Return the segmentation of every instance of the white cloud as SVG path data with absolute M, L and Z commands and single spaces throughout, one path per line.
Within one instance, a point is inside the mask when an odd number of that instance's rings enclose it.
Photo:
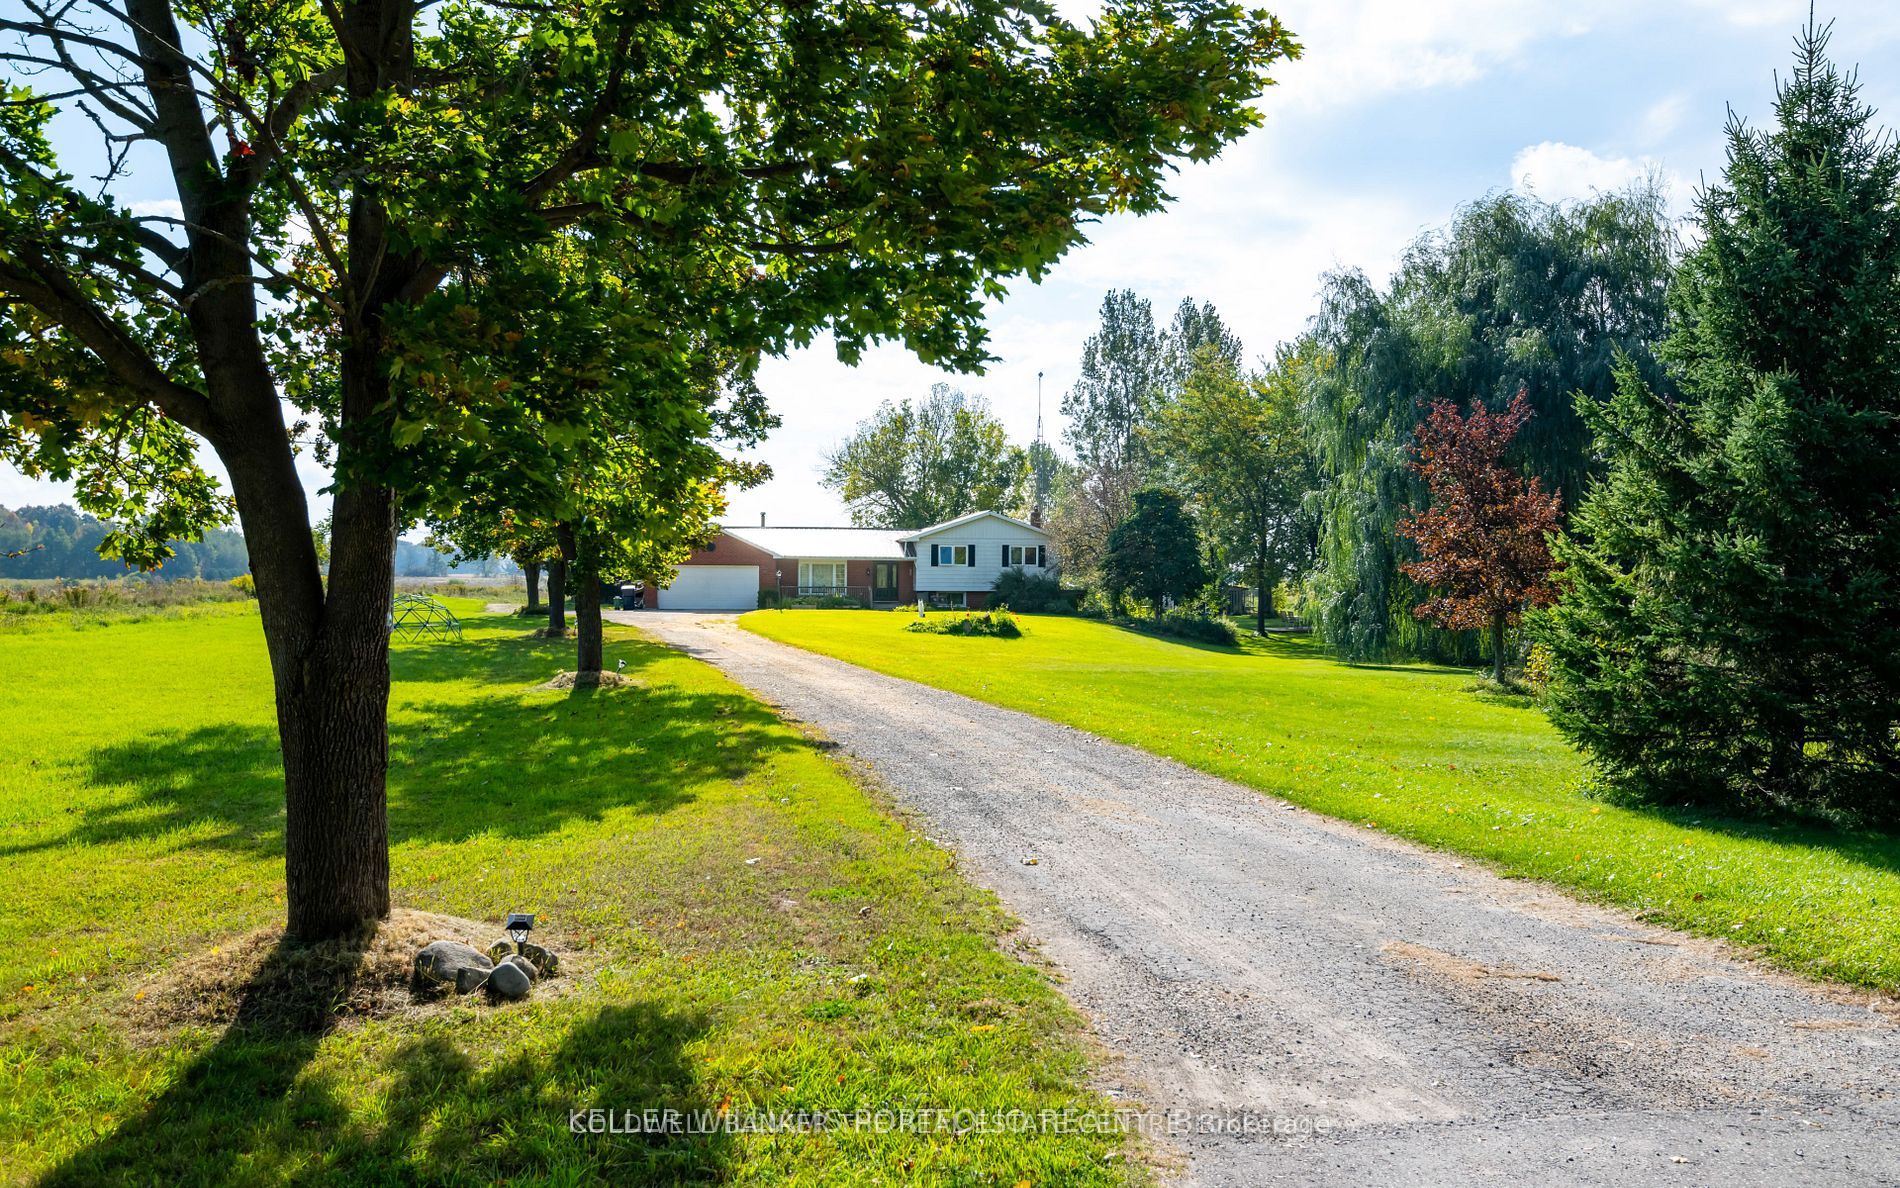
M 45 479 L 30 479 L 8 465 L 0 465 L 0 507 L 15 509 L 26 506 L 39 506 L 72 503 L 74 489 L 71 483 Z
M 1677 92 L 1652 103 L 1644 112 L 1638 122 L 1638 135 L 1640 142 L 1646 146 L 1654 146 L 1666 140 L 1682 128 L 1690 114 L 1690 98 L 1685 93 Z
M 1587 149 L 1557 141 L 1546 141 L 1520 150 L 1513 159 L 1510 172 L 1513 190 L 1554 203 L 1568 202 L 1622 189 L 1651 175 L 1661 176 L 1673 208 L 1680 209 L 1677 181 L 1654 158 L 1606 157 Z
M 1588 32 L 1604 15 L 1629 7 L 1624 0 L 1577 0 L 1568 4 L 1526 3 L 1521 0 L 1466 0 L 1457 4 L 1422 3 L 1417 0 L 1318 0 L 1271 6 L 1306 48 L 1302 60 L 1275 71 L 1286 83 L 1278 92 L 1306 107 L 1334 106 L 1398 92 L 1471 84 L 1501 66 L 1520 62 L 1534 43 L 1553 37 L 1569 38 Z
M 134 217 L 143 217 L 160 216 L 183 220 L 182 204 L 177 199 L 164 199 L 166 200 L 142 201 L 131 203 L 128 210 Z

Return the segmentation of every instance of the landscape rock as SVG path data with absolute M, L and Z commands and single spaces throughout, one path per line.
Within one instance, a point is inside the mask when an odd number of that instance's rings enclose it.
M 415 957 L 415 970 L 418 977 L 439 983 L 454 984 L 459 993 L 468 993 L 480 986 L 493 968 L 493 961 L 470 945 L 454 941 L 435 941 L 425 946 Z
M 519 948 L 518 953 L 531 962 L 542 976 L 554 975 L 558 970 L 558 958 L 553 952 L 532 942 L 524 942 Z
M 487 978 L 487 986 L 500 997 L 511 999 L 518 999 L 524 997 L 529 993 L 532 983 L 529 974 L 518 965 L 510 961 L 505 961 L 493 969 Z
M 540 971 L 526 958 L 519 954 L 511 954 L 505 958 L 501 964 L 507 964 L 515 966 L 527 973 L 531 981 L 538 980 Z
M 498 964 L 505 960 L 508 956 L 517 953 L 515 942 L 508 938 L 503 938 L 495 941 L 488 947 L 486 953 L 492 963 Z

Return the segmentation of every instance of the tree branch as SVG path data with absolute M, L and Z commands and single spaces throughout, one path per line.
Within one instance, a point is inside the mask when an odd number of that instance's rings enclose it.
M 555 162 L 546 167 L 524 187 L 522 196 L 528 204 L 537 204 L 556 187 L 580 171 L 584 163 L 592 159 L 601 133 L 619 95 L 624 72 L 629 33 L 623 30 L 615 46 L 614 57 L 607 81 L 586 120 L 574 140 Z
M 89 350 L 131 391 L 172 419 L 203 436 L 210 436 L 216 422 L 209 402 L 203 394 L 170 378 L 130 334 L 89 298 L 65 273 L 29 251 L 14 250 L 6 257 L 0 257 L 0 291 L 11 294 L 61 325 Z

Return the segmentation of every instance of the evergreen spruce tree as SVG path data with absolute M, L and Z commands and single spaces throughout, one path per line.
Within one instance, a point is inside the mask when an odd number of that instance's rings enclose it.
M 1608 458 L 1608 473 L 1576 512 L 1572 539 L 1559 545 L 1563 595 L 1540 629 L 1553 654 L 1552 717 L 1616 785 L 1652 799 L 1743 807 L 1784 806 L 1892 821 L 1900 812 L 1900 426 L 1900 152 L 1858 98 L 1856 81 L 1826 59 L 1827 28 L 1810 25 L 1799 40 L 1794 74 L 1776 93 L 1776 128 L 1760 132 L 1730 119 L 1726 177 L 1698 199 L 1702 243 L 1686 260 L 1671 297 L 1673 328 L 1660 353 L 1681 388 L 1675 400 L 1660 395 L 1628 364 L 1608 405 L 1578 404 Z

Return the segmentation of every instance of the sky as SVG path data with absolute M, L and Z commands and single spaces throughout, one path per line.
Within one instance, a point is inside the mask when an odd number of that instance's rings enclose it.
M 1789 69 L 1793 38 L 1808 16 L 1803 0 L 1264 0 L 1306 48 L 1301 60 L 1281 64 L 1259 105 L 1265 123 L 1211 162 L 1184 167 L 1169 187 L 1176 200 L 1160 215 L 1106 219 L 1037 286 L 1022 282 L 987 309 L 994 363 L 981 375 L 950 375 L 920 364 L 899 346 L 874 347 L 855 368 L 841 364 L 826 342 L 765 364 L 759 382 L 783 424 L 756 454 L 775 474 L 763 487 L 731 493 L 727 524 L 847 524 L 847 509 L 818 482 L 824 456 L 884 401 L 921 397 L 937 381 L 985 396 L 1014 439 L 1027 444 L 1035 432 L 1040 372 L 1045 436 L 1060 438 L 1059 398 L 1072 382 L 1105 292 L 1126 287 L 1151 300 L 1163 323 L 1183 297 L 1212 302 L 1256 358 L 1297 334 L 1314 311 L 1322 274 L 1353 267 L 1383 281 L 1416 236 L 1447 223 L 1461 204 L 1511 189 L 1552 201 L 1575 199 L 1659 172 L 1680 216 L 1702 180 L 1720 177 L 1727 112 L 1761 124 L 1770 117 L 1775 74 Z M 1816 13 L 1835 22 L 1831 54 L 1843 66 L 1863 66 L 1864 98 L 1900 126 L 1900 4 L 1892 0 L 1843 0 Z M 0 506 L 67 500 L 62 485 L 26 479 L 0 463 Z M 303 471 L 317 517 L 326 510 L 322 472 L 306 459 Z M 1058 4 L 1079 20 L 1089 11 L 1084 0 Z

